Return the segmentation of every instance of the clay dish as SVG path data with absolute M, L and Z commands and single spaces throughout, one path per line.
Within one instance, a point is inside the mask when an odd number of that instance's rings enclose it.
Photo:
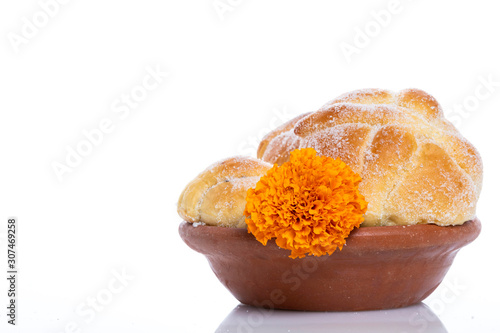
M 244 229 L 209 226 L 196 226 L 183 221 L 179 228 L 180 235 L 188 246 L 206 256 L 212 269 L 220 281 L 241 303 L 260 307 L 295 310 L 320 311 L 355 311 L 397 308 L 415 304 L 423 300 L 440 284 L 453 261 L 459 249 L 471 242 L 480 234 L 481 224 L 478 218 L 458 226 L 441 227 L 434 225 L 367 227 L 354 230 L 350 235 L 342 251 L 337 250 L 329 256 L 289 259 L 289 251 L 280 248 L 271 240 L 265 247 Z

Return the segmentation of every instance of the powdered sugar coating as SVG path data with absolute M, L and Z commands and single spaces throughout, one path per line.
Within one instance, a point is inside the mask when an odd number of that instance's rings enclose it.
M 475 217 L 475 207 L 481 189 L 482 177 L 482 162 L 476 149 L 444 118 L 442 109 L 435 98 L 420 90 L 410 89 L 396 93 L 378 89 L 365 89 L 345 94 L 329 102 L 318 111 L 298 120 L 292 130 L 301 148 L 310 147 L 315 148 L 319 154 L 341 158 L 364 178 L 360 190 L 369 202 L 369 209 L 365 216 L 364 225 L 380 225 L 434 223 L 441 225 L 461 224 Z M 295 148 L 284 139 L 269 142 L 269 146 L 280 152 L 281 164 L 285 161 L 288 153 Z M 263 160 L 271 160 L 273 155 L 271 151 L 263 151 Z

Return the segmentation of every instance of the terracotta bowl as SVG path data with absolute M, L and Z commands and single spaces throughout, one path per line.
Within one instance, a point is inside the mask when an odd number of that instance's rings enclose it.
M 280 248 L 271 240 L 265 247 L 244 229 L 239 229 L 208 226 L 197 226 L 184 222 L 179 227 L 180 235 L 189 247 L 206 256 L 214 273 L 226 288 L 242 303 L 255 306 L 280 309 L 318 311 L 354 311 L 397 308 L 415 304 L 426 298 L 442 281 L 459 249 L 474 240 L 480 234 L 481 224 L 477 218 L 460 226 L 441 227 L 434 225 L 367 227 L 354 230 L 350 235 L 342 251 L 335 251 L 331 256 L 311 257 L 292 259 L 288 257 L 289 251 Z

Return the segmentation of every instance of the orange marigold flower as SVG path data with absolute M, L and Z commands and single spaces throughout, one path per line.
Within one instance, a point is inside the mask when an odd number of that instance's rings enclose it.
M 276 238 L 276 244 L 280 247 L 291 251 L 291 258 L 303 257 L 307 254 L 317 256 L 333 253 L 338 246 L 341 250 L 347 237 L 354 228 L 359 226 L 364 220 L 363 216 L 367 208 L 367 203 L 359 192 L 358 186 L 361 181 L 361 177 L 350 169 L 342 160 L 324 156 L 317 156 L 315 150 L 311 148 L 294 150 L 291 154 L 290 161 L 285 163 L 281 166 L 274 165 L 259 181 L 254 188 L 249 189 L 247 193 L 245 212 L 248 231 L 254 235 L 258 241 L 265 245 L 272 238 Z

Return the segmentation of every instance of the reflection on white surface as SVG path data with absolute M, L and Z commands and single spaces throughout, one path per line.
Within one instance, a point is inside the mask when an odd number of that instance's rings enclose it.
M 356 312 L 309 312 L 274 310 L 268 310 L 245 305 L 238 305 L 224 320 L 217 329 L 215 333 L 277 333 L 281 332 L 292 333 L 305 332 L 309 333 L 332 332 L 347 332 L 351 333 L 364 332 L 374 333 L 379 332 L 389 333 L 393 332 L 404 333 L 417 333 L 425 332 L 440 333 L 448 332 L 437 316 L 423 302 L 412 306 L 399 309 Z

